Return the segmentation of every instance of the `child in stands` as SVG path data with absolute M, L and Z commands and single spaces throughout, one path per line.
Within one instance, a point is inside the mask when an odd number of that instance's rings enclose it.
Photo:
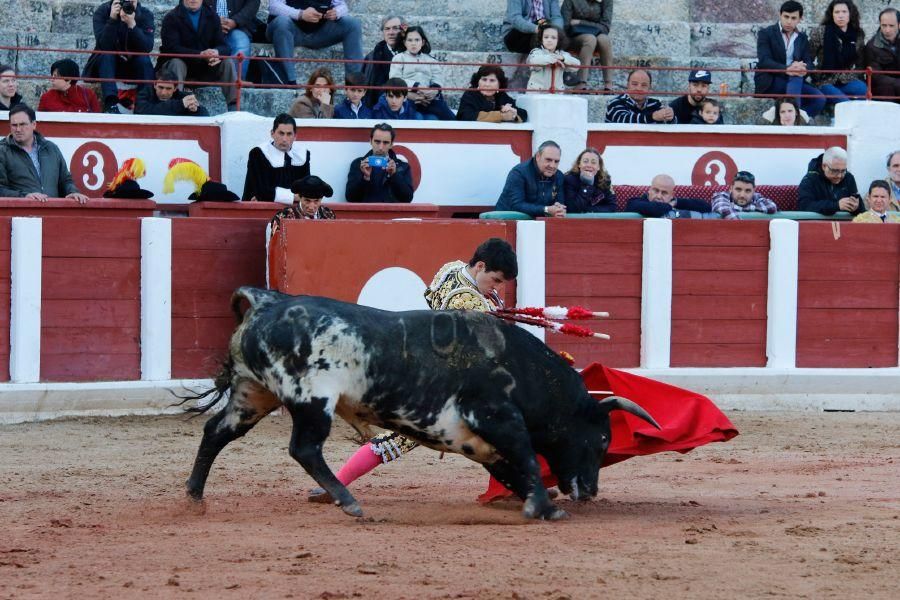
M 564 71 L 577 72 L 580 63 L 578 59 L 561 49 L 565 42 L 564 36 L 561 29 L 549 23 L 539 26 L 538 37 L 540 45 L 532 50 L 526 61 L 531 67 L 532 72 L 526 86 L 528 90 L 546 91 L 552 88 L 557 91 L 565 91 Z
M 418 113 L 413 102 L 408 99 L 408 93 L 405 80 L 398 78 L 391 78 L 384 85 L 389 88 L 380 97 L 372 111 L 372 118 L 387 120 L 422 120 L 422 115 Z
M 77 83 L 80 75 L 78 66 L 72 59 L 65 59 L 54 62 L 51 66 L 51 88 L 41 96 L 38 107 L 38 111 L 59 112 L 101 112 L 100 103 L 92 90 Z
M 697 113 L 692 117 L 691 124 L 704 124 L 713 125 L 718 124 L 721 110 L 720 104 L 717 100 L 710 98 L 706 98 L 699 103 Z
M 431 56 L 431 46 L 421 26 L 413 26 L 401 33 L 400 41 L 407 49 L 393 57 L 390 72 L 390 78 L 399 78 L 404 80 L 409 88 L 409 100 L 414 103 L 417 111 L 426 119 L 455 120 L 455 115 L 446 103 L 441 93 L 440 76 L 437 60 Z
M 357 72 L 348 72 L 345 77 L 345 90 L 344 88 L 345 99 L 334 108 L 334 119 L 367 119 L 372 118 L 372 109 L 365 105 L 363 99 L 366 94 L 365 84 L 366 79 L 364 74 Z

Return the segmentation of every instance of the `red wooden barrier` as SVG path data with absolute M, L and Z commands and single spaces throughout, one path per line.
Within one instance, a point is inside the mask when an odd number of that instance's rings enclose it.
M 356 303 L 363 288 L 373 275 L 387 268 L 400 267 L 412 271 L 428 286 L 434 275 L 444 263 L 454 260 L 468 260 L 479 243 L 491 237 L 505 238 L 515 246 L 515 224 L 501 221 L 482 222 L 469 220 L 412 222 L 396 221 L 319 221 L 298 220 L 287 221 L 270 245 L 270 283 L 273 288 L 292 294 L 309 294 L 325 296 Z M 505 288 L 505 301 L 515 303 L 514 286 L 508 284 Z
M 0 381 L 9 381 L 10 335 L 10 294 L 11 290 L 10 281 L 11 251 L 10 247 L 11 233 L 11 220 L 7 218 L 0 218 Z
M 732 367 L 743 366 L 764 367 L 766 363 L 768 252 L 769 248 L 768 221 L 679 221 L 673 221 L 673 292 L 671 346 L 671 367 Z
M 896 367 L 898 363 L 898 288 L 900 276 L 900 225 L 819 223 L 801 223 L 799 245 L 798 320 L 797 367 Z
M 329 203 L 325 204 L 334 211 L 337 219 L 363 219 L 426 218 L 435 218 L 438 214 L 438 206 L 430 204 L 378 203 L 347 203 L 341 202 Z M 274 202 L 193 202 L 188 209 L 190 217 L 244 218 L 263 219 L 269 220 L 279 211 L 284 209 L 286 205 Z
M 45 202 L 41 202 L 19 198 L 0 198 L 0 216 L 16 217 L 21 216 L 29 216 L 42 217 L 48 216 L 61 217 L 65 216 L 93 218 L 104 217 L 135 218 L 153 216 L 157 204 L 151 200 L 132 200 L 99 198 L 91 199 L 85 204 L 79 204 L 75 199 L 50 199 Z
M 44 217 L 43 222 L 42 307 L 41 312 L 41 381 L 140 380 L 140 221 L 136 219 L 97 219 L 81 217 Z
M 235 324 L 230 308 L 230 300 L 233 290 L 243 285 L 265 287 L 265 223 L 255 219 L 173 219 L 172 260 L 172 374 L 174 378 L 188 378 L 209 377 L 215 374 L 227 350 L 227 343 Z
M 641 220 L 589 221 L 570 221 L 547 219 L 546 224 L 546 305 L 581 305 L 599 311 L 608 311 L 612 317 L 585 323 L 593 330 L 610 334 L 613 338 L 608 341 L 576 338 L 548 333 L 545 340 L 552 348 L 569 352 L 575 357 L 577 366 L 582 367 L 596 360 L 613 367 L 637 367 L 640 362 L 640 317 L 643 225 Z

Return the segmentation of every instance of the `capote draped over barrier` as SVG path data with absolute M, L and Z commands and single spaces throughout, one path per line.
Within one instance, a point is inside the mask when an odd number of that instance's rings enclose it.
M 668 451 L 685 453 L 694 448 L 713 442 L 725 442 L 738 435 L 737 429 L 709 398 L 697 393 L 596 363 L 592 363 L 581 372 L 588 390 L 611 390 L 612 394 L 630 399 L 648 411 L 661 426 L 659 431 L 648 423 L 623 411 L 610 412 L 611 435 L 612 439 L 603 464 L 603 468 L 633 457 Z M 479 502 L 487 503 L 513 494 L 492 477 L 486 492 L 478 498 Z M 552 488 L 557 482 L 543 458 L 539 457 L 544 485 Z

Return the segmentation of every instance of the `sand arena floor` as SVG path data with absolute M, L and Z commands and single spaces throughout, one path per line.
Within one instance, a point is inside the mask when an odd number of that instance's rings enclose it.
M 0 598 L 374 598 L 551 599 L 574 598 L 895 598 L 900 585 L 900 413 L 730 413 L 741 435 L 730 443 L 710 445 L 685 455 L 666 454 L 629 460 L 602 471 L 600 498 L 590 503 L 561 502 L 572 518 L 555 524 L 522 520 L 517 501 L 482 508 L 473 501 L 486 485 L 486 472 L 466 459 L 418 449 L 399 462 L 382 467 L 352 488 L 367 514 L 362 520 L 348 517 L 335 507 L 306 503 L 304 494 L 313 482 L 287 454 L 290 419 L 272 416 L 221 454 L 208 481 L 205 510 L 197 510 L 183 499 L 183 486 L 199 442 L 204 418 L 186 421 L 181 417 L 89 418 L 0 427 Z M 329 442 L 326 455 L 333 468 L 354 450 L 343 424 Z

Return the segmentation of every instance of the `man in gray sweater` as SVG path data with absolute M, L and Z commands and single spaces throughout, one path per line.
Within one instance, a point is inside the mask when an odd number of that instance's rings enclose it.
M 57 146 L 36 132 L 36 117 L 34 111 L 26 105 L 20 104 L 11 108 L 9 113 L 10 135 L 0 141 L 0 197 L 22 197 L 43 202 L 50 198 L 58 198 L 65 197 L 74 199 L 83 204 L 89 199 L 79 192 L 73 181 L 65 160 Z

